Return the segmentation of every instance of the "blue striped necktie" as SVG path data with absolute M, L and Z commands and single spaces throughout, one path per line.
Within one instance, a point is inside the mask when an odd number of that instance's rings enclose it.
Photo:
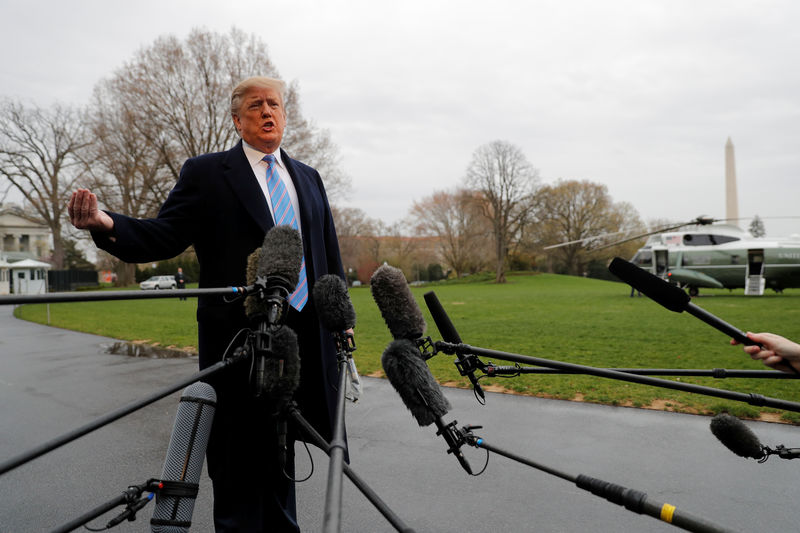
M 299 230 L 297 221 L 290 197 L 283 182 L 278 173 L 275 155 L 268 154 L 261 159 L 268 164 L 266 176 L 269 195 L 271 200 L 275 225 L 288 225 L 295 229 Z M 289 304 L 299 311 L 303 309 L 308 299 L 308 289 L 305 259 L 303 256 L 299 274 L 298 283 L 294 291 L 289 297 Z

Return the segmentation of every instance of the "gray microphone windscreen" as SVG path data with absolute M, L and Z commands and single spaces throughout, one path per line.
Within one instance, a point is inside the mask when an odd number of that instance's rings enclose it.
M 258 248 L 248 256 L 246 271 L 248 285 L 253 284 L 259 276 L 267 277 L 278 276 L 286 280 L 286 288 L 290 294 L 297 285 L 303 257 L 302 240 L 298 231 L 290 226 L 282 225 L 271 228 L 266 234 L 262 246 Z M 245 300 L 245 310 L 248 317 L 254 316 L 262 312 L 266 312 L 264 300 L 254 295 L 248 295 Z
M 324 327 L 332 332 L 342 332 L 355 326 L 356 316 L 345 282 L 338 275 L 327 274 L 320 277 L 316 282 L 313 289 L 314 300 L 317 313 Z
M 391 342 L 383 353 L 381 361 L 385 374 L 405 404 L 420 426 L 425 426 L 429 425 L 449 411 L 450 405 L 420 354 L 414 342 L 407 339 L 398 339 Z
M 413 340 L 421 338 L 426 329 L 426 324 L 419 306 L 413 296 L 406 280 L 401 270 L 385 264 L 380 267 L 373 273 L 370 283 L 372 295 L 394 339 L 408 339 Z
M 726 413 L 720 413 L 713 417 L 710 424 L 710 428 L 712 432 L 727 448 L 740 457 L 759 459 L 763 458 L 765 454 L 761 443 L 754 433 L 737 418 Z
M 156 533 L 188 533 L 196 496 L 174 495 L 165 495 L 176 488 L 171 483 L 177 482 L 179 492 L 185 492 L 185 487 L 195 491 L 199 483 L 216 405 L 216 394 L 213 388 L 206 383 L 198 382 L 187 387 L 182 394 L 168 448 L 161 479 L 165 484 L 163 494 L 157 495 L 156 504 L 151 521 L 151 532 Z
M 286 225 L 272 227 L 266 234 L 263 243 L 257 270 L 258 275 L 268 276 L 277 275 L 288 279 L 293 287 L 297 284 L 303 256 L 302 242 L 299 232 L 295 229 Z

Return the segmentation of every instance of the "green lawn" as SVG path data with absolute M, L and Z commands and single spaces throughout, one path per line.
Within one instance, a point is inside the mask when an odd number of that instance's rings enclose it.
M 583 278 L 543 274 L 535 275 L 511 275 L 504 286 L 485 281 L 434 284 L 411 289 L 428 321 L 428 334 L 435 340 L 441 339 L 424 303 L 423 294 L 433 289 L 465 342 L 474 346 L 599 367 L 765 369 L 743 353 L 740 347 L 730 347 L 726 336 L 688 314 L 672 313 L 645 297 L 630 298 L 628 285 Z M 135 340 L 182 348 L 196 346 L 195 302 L 166 300 L 50 304 L 51 325 L 127 340 Z M 512 378 L 484 379 L 481 384 L 511 392 L 574 400 L 712 414 L 724 409 L 742 417 L 776 417 L 780 412 L 716 398 L 589 376 L 563 375 L 528 375 Z M 705 290 L 694 303 L 745 331 L 771 331 L 796 339 L 800 338 L 800 290 L 788 290 L 781 294 L 769 293 L 763 297 L 744 297 L 741 291 Z M 362 375 L 380 375 L 380 355 L 392 339 L 366 286 L 349 291 L 357 314 L 355 358 Z M 800 382 L 790 380 L 686 378 L 682 381 L 800 402 Z M 441 383 L 469 386 L 452 364 L 453 356 L 439 354 L 428 362 L 434 374 Z M 30 305 L 16 309 L 17 317 L 44 323 L 46 319 L 46 305 Z M 785 421 L 800 422 L 800 414 L 782 413 Z

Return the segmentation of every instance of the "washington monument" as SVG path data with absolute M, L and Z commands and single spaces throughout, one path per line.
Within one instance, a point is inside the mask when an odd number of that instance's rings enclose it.
M 734 147 L 729 136 L 725 145 L 725 168 L 726 190 L 726 219 L 733 224 L 738 224 L 736 219 L 739 219 L 738 208 L 738 202 L 736 176 Z

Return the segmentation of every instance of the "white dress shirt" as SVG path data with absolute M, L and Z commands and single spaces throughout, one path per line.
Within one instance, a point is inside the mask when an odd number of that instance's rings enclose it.
M 262 160 L 266 154 L 258 150 L 242 140 L 242 145 L 246 156 L 250 164 L 258 183 L 262 190 L 274 222 L 275 221 L 274 212 L 267 184 L 266 174 L 268 167 L 268 163 Z M 282 161 L 281 157 L 280 148 L 273 153 L 276 159 L 278 174 L 288 192 L 298 226 L 298 231 L 301 231 L 301 223 L 299 213 L 299 202 L 296 190 L 290 175 Z

